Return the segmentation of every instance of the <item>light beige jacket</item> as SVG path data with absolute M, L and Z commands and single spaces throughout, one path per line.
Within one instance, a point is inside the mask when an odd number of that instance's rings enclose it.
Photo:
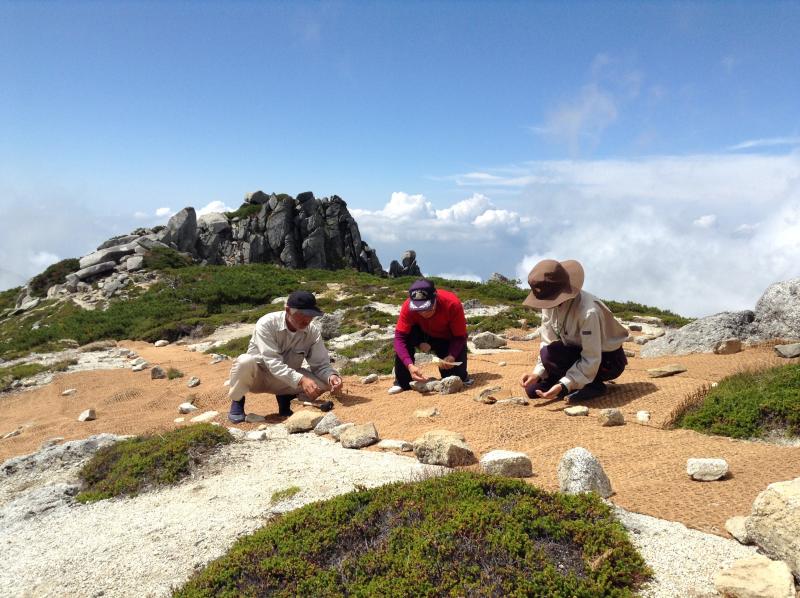
M 322 340 L 320 324 L 315 320 L 305 329 L 291 332 L 286 325 L 285 312 L 281 311 L 264 315 L 257 322 L 246 353 L 260 358 L 259 363 L 270 371 L 273 375 L 295 389 L 304 375 L 298 371 L 302 366 L 304 359 L 308 362 L 309 370 L 323 381 L 327 381 L 330 376 L 338 373 L 330 364 L 330 356 Z
M 542 347 L 559 340 L 565 345 L 581 347 L 581 357 L 560 380 L 572 391 L 582 388 L 595 379 L 600 365 L 602 353 L 619 349 L 628 336 L 628 330 L 619 323 L 605 304 L 593 295 L 582 290 L 576 297 L 552 308 L 542 310 L 541 339 Z M 542 378 L 546 378 L 546 371 L 539 356 L 533 373 Z

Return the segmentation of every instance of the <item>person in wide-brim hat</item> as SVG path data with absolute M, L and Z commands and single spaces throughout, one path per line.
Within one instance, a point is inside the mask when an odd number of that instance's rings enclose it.
M 623 372 L 627 362 L 622 346 L 629 332 L 618 322 L 605 304 L 593 295 L 583 290 L 584 270 L 581 264 L 574 260 L 559 261 L 547 258 L 537 263 L 528 275 L 528 283 L 531 290 L 523 305 L 542 309 L 541 342 L 539 353 L 533 372 L 522 376 L 520 383 L 530 398 L 558 399 L 565 398 L 570 401 L 586 400 L 603 394 L 606 390 L 604 382 L 617 378 Z

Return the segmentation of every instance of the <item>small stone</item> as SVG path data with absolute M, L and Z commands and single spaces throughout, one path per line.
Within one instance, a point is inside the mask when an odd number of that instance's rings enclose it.
M 184 414 L 188 414 L 200 410 L 196 406 L 188 402 L 184 402 L 178 406 L 179 413 Z
M 187 383 L 187 387 L 192 388 L 196 387 L 200 385 L 201 381 L 198 377 L 192 376 Z
M 213 411 L 208 411 L 194 417 L 190 421 L 194 423 L 204 423 L 209 422 L 219 415 L 219 412 L 211 410 Z
M 370 422 L 366 424 L 354 426 L 349 428 L 342 433 L 340 437 L 340 441 L 343 447 L 357 449 L 365 447 L 375 443 L 380 439 L 374 423 Z
M 155 342 L 154 345 L 156 347 L 162 347 L 166 346 L 170 344 L 168 340 L 166 340 L 162 339 Z
M 742 351 L 742 341 L 736 338 L 731 338 L 718 342 L 713 349 L 714 354 L 725 355 L 734 354 Z
M 641 324 L 631 324 L 627 326 L 630 331 L 638 332 L 642 332 L 642 328 Z
M 340 438 L 342 433 L 348 429 L 356 425 L 353 423 L 348 422 L 339 425 L 331 429 L 329 433 L 331 437 L 338 441 Z
M 373 373 L 366 376 L 361 380 L 362 384 L 371 384 L 377 382 L 379 378 L 377 374 Z
M 649 377 L 653 378 L 657 378 L 670 376 L 685 372 L 688 370 L 686 368 L 678 364 L 669 364 L 656 368 L 648 369 L 647 372 Z
M 742 544 L 748 544 L 750 543 L 746 528 L 746 523 L 747 517 L 741 516 L 735 516 L 728 519 L 724 524 L 725 528 L 730 534 L 734 538 Z
M 151 371 L 151 379 L 165 379 L 167 376 L 165 371 L 159 366 L 154 366 Z
M 576 447 L 567 451 L 562 457 L 557 468 L 560 490 L 570 494 L 574 494 L 594 491 L 604 498 L 611 496 L 613 492 L 610 482 L 599 461 L 586 449 L 582 447 Z
M 181 424 L 185 422 L 185 418 L 183 417 L 179 417 L 174 419 L 174 423 L 179 424 Z
M 257 428 L 257 430 L 267 430 L 268 426 L 265 424 L 260 424 Z
M 598 414 L 598 419 L 601 426 L 607 427 L 624 425 L 625 421 L 624 416 L 620 410 L 615 408 L 607 408 L 605 409 L 601 409 Z
M 327 412 L 313 429 L 314 433 L 318 435 L 322 435 L 329 434 L 332 429 L 342 424 L 339 418 L 332 412 Z
M 724 459 L 716 458 L 691 458 L 687 460 L 686 472 L 693 480 L 702 481 L 713 481 L 718 480 L 726 475 L 728 471 L 728 464 Z
M 776 345 L 774 348 L 775 352 L 781 357 L 786 358 L 793 358 L 800 357 L 800 343 L 794 343 L 792 344 Z
M 585 406 L 574 406 L 563 409 L 567 416 L 588 416 L 589 412 L 589 408 Z
M 413 446 L 412 443 L 403 440 L 383 439 L 375 446 L 379 449 L 384 450 L 394 450 L 404 452 L 409 452 L 413 450 Z
M 441 379 L 441 384 L 439 389 L 439 393 L 443 395 L 452 394 L 458 392 L 463 389 L 464 385 L 460 377 L 456 376 L 449 376 Z
M 10 438 L 20 435 L 21 431 L 21 427 L 16 429 L 0 437 L 0 440 L 4 440 Z
M 727 569 L 717 573 L 714 579 L 714 586 L 721 595 L 726 596 L 746 598 L 792 598 L 796 596 L 793 577 L 789 567 L 784 561 L 774 561 L 765 556 L 756 554 L 750 557 L 736 561 Z
M 72 388 L 64 390 L 61 394 L 61 396 L 69 396 L 74 395 L 77 391 L 77 389 L 73 388 Z
M 437 407 L 431 407 L 429 408 L 421 409 L 414 411 L 414 416 L 418 418 L 428 418 L 437 416 L 441 413 Z
M 496 403 L 498 399 L 497 394 L 502 390 L 502 386 L 495 386 L 483 390 L 477 395 L 473 397 L 473 400 L 486 404 L 492 404 Z
M 462 434 L 446 430 L 432 430 L 425 433 L 414 441 L 413 446 L 415 455 L 420 462 L 431 465 L 440 465 L 451 467 L 474 464 L 477 460 L 473 451 L 466 443 Z
M 54 446 L 64 440 L 64 437 L 53 437 L 46 440 L 40 445 L 40 449 L 50 448 L 48 447 Z
M 137 372 L 142 371 L 147 367 L 147 363 L 146 362 L 144 363 L 140 363 L 132 366 L 131 369 L 132 371 Z
M 252 441 L 261 441 L 267 439 L 267 435 L 266 431 L 253 430 L 253 431 L 247 432 L 245 436 L 245 440 Z
M 524 397 L 510 397 L 512 398 L 501 399 L 497 401 L 497 405 L 516 405 L 525 406 L 530 404 L 529 400 Z
M 246 432 L 237 428 L 230 427 L 226 429 L 234 439 L 239 440 L 244 440 L 246 436 Z
M 624 353 L 626 356 L 627 357 L 631 358 L 636 356 L 636 354 L 633 350 L 625 349 L 624 348 Z
M 225 355 L 219 354 L 212 354 L 212 359 L 210 363 L 212 365 L 219 363 L 229 358 Z
M 302 410 L 296 412 L 285 421 L 284 425 L 290 434 L 311 431 L 319 422 L 323 418 L 323 414 L 317 411 L 306 410 Z
M 81 413 L 78 418 L 78 421 L 82 422 L 96 420 L 96 413 L 93 408 L 89 408 Z
M 247 413 L 245 419 L 245 423 L 261 423 L 267 420 L 265 416 L 253 413 Z
M 641 424 L 645 424 L 649 422 L 651 418 L 650 412 L 642 410 L 636 413 L 636 418 L 637 422 Z
M 483 472 L 490 474 L 511 477 L 531 477 L 533 473 L 531 460 L 525 453 L 503 450 L 493 450 L 483 456 L 480 460 L 480 467 Z
M 503 367 L 507 365 L 507 362 L 505 361 L 500 361 L 499 363 L 498 361 L 498 366 Z

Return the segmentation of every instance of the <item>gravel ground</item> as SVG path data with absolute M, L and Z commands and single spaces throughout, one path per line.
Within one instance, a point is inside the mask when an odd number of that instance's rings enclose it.
M 373 486 L 397 480 L 409 481 L 442 471 L 399 455 L 346 449 L 314 434 L 287 435 L 282 425 L 270 426 L 267 441 L 236 443 L 221 449 L 199 473 L 185 483 L 129 499 L 117 499 L 86 505 L 62 504 L 30 519 L 9 515 L 12 496 L 0 496 L 0 596 L 144 597 L 166 596 L 204 564 L 224 554 L 236 538 L 262 526 L 272 515 L 352 490 L 356 485 Z M 733 541 L 687 529 L 684 525 L 617 510 L 622 521 L 631 532 L 631 538 L 655 572 L 654 582 L 644 589 L 643 597 L 713 596 L 713 575 L 722 567 L 754 551 Z M 57 477 L 32 471 L 15 474 L 29 477 L 15 480 L 17 489 L 30 491 L 66 478 L 62 466 Z M 289 500 L 272 505 L 272 493 L 296 485 L 302 490 Z

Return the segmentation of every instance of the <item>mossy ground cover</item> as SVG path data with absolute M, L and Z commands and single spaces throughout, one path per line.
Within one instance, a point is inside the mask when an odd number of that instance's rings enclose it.
M 676 426 L 704 433 L 740 438 L 762 438 L 777 431 L 793 436 L 800 436 L 800 364 L 788 364 L 756 372 L 742 372 L 721 380 L 716 387 L 710 388 L 701 402 L 684 413 L 677 421 Z
M 4 367 L 0 367 L 0 391 L 6 390 L 15 380 L 19 380 L 33 376 L 46 371 L 59 372 L 66 371 L 69 366 L 77 364 L 77 359 L 69 359 L 60 361 L 51 365 L 46 365 L 39 363 L 26 363 L 13 366 Z
M 596 495 L 572 496 L 548 493 L 516 480 L 465 472 L 460 472 L 415 483 L 399 483 L 351 493 L 293 511 L 256 532 L 239 540 L 225 556 L 213 562 L 173 594 L 180 598 L 254 596 L 526 596 L 575 597 L 630 596 L 651 573 L 608 508 Z
M 213 450 L 234 440 L 224 427 L 207 424 L 197 424 L 157 435 L 134 437 L 100 449 L 81 469 L 79 476 L 83 483 L 83 488 L 76 498 L 82 502 L 91 502 L 122 495 L 135 495 L 152 486 L 172 484 L 187 476 L 196 465 Z

